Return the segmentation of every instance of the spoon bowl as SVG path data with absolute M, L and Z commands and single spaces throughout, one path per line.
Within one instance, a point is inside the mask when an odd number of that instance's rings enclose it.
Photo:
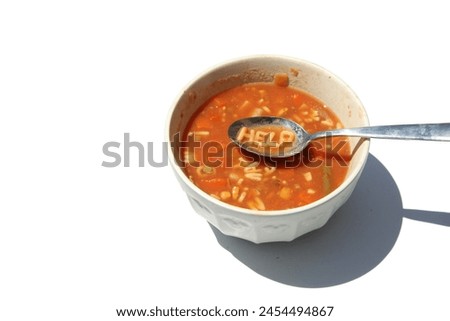
M 256 117 L 252 117 L 240 119 L 232 123 L 228 130 L 228 136 L 235 144 L 248 151 L 266 157 L 288 157 L 300 153 L 308 144 L 310 140 L 310 134 L 303 129 L 300 125 L 295 122 L 285 118 L 268 116 L 258 116 Z M 274 141 L 266 140 L 271 137 L 266 135 L 266 139 L 258 141 L 241 139 L 243 129 L 256 130 L 261 130 L 266 133 L 279 129 L 279 131 L 284 131 L 288 130 L 292 133 L 294 138 L 293 140 L 282 145 Z
M 228 130 L 228 135 L 232 141 L 242 148 L 250 152 L 263 156 L 276 158 L 293 156 L 299 153 L 313 140 L 326 137 L 337 136 L 349 136 L 367 138 L 442 141 L 450 141 L 450 123 L 420 124 L 396 125 L 372 126 L 353 128 L 347 128 L 316 132 L 311 134 L 305 131 L 302 126 L 291 120 L 285 118 L 268 116 L 259 116 L 240 119 L 232 123 Z M 277 140 L 273 140 L 276 136 L 277 130 L 280 136 Z

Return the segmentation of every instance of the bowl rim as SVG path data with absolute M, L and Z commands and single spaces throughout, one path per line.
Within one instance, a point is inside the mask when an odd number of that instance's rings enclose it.
M 200 79 L 220 68 L 223 68 L 229 65 L 244 62 L 249 60 L 268 59 L 280 59 L 284 61 L 291 61 L 308 65 L 330 75 L 353 95 L 363 111 L 362 119 L 366 126 L 369 126 L 369 121 L 367 113 L 360 99 L 349 85 L 336 75 L 318 64 L 299 58 L 283 55 L 262 54 L 258 55 L 252 55 L 233 58 L 218 63 L 197 74 L 194 78 L 183 87 L 169 109 L 165 125 L 165 139 L 169 146 L 168 151 L 168 158 L 171 166 L 183 183 L 205 199 L 217 206 L 225 208 L 226 210 L 251 216 L 277 217 L 298 214 L 320 206 L 326 203 L 337 196 L 359 176 L 367 160 L 369 153 L 370 139 L 367 139 L 365 143 L 360 146 L 360 152 L 364 153 L 356 168 L 344 180 L 338 187 L 328 194 L 313 202 L 297 207 L 279 210 L 253 210 L 229 204 L 213 197 L 198 187 L 192 182 L 188 178 L 176 161 L 171 147 L 170 126 L 173 114 L 178 103 L 188 89 Z

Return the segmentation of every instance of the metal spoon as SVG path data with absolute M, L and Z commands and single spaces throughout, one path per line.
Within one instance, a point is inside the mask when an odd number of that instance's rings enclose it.
M 354 128 L 347 128 L 324 131 L 311 134 L 307 132 L 297 123 L 288 119 L 278 117 L 260 116 L 240 119 L 231 124 L 228 130 L 228 135 L 234 143 L 251 152 L 262 156 L 279 157 L 288 157 L 299 153 L 308 145 L 310 141 L 321 138 L 333 136 L 348 136 L 368 138 L 393 139 L 414 140 L 443 141 L 450 141 L 450 123 L 396 125 L 374 126 Z M 295 135 L 295 140 L 290 143 L 288 147 L 276 148 L 269 144 L 263 145 L 258 145 L 249 141 L 242 140 L 238 140 L 238 134 L 243 127 L 255 130 L 259 128 L 269 127 L 280 127 L 286 130 L 291 130 Z

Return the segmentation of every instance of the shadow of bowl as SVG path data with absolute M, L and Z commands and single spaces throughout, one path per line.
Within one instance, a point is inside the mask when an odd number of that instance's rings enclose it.
M 392 177 L 387 170 L 374 156 L 370 154 L 367 163 L 356 188 L 349 200 L 338 210 L 325 226 L 318 230 L 309 233 L 291 242 L 255 244 L 248 241 L 225 235 L 212 226 L 211 227 L 220 245 L 234 255 L 237 259 L 256 272 L 270 279 L 293 286 L 313 288 L 333 286 L 351 281 L 365 274 L 374 268 L 386 257 L 393 247 L 400 232 L 404 212 L 399 191 Z

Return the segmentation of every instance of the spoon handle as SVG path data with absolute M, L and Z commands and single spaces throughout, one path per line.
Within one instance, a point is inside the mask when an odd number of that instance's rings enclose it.
M 435 124 L 417 124 L 395 125 L 372 126 L 355 128 L 347 128 L 320 132 L 311 135 L 311 139 L 315 139 L 330 136 L 352 136 L 368 138 L 394 139 L 417 140 L 440 141 L 450 141 L 450 123 L 439 123 Z

